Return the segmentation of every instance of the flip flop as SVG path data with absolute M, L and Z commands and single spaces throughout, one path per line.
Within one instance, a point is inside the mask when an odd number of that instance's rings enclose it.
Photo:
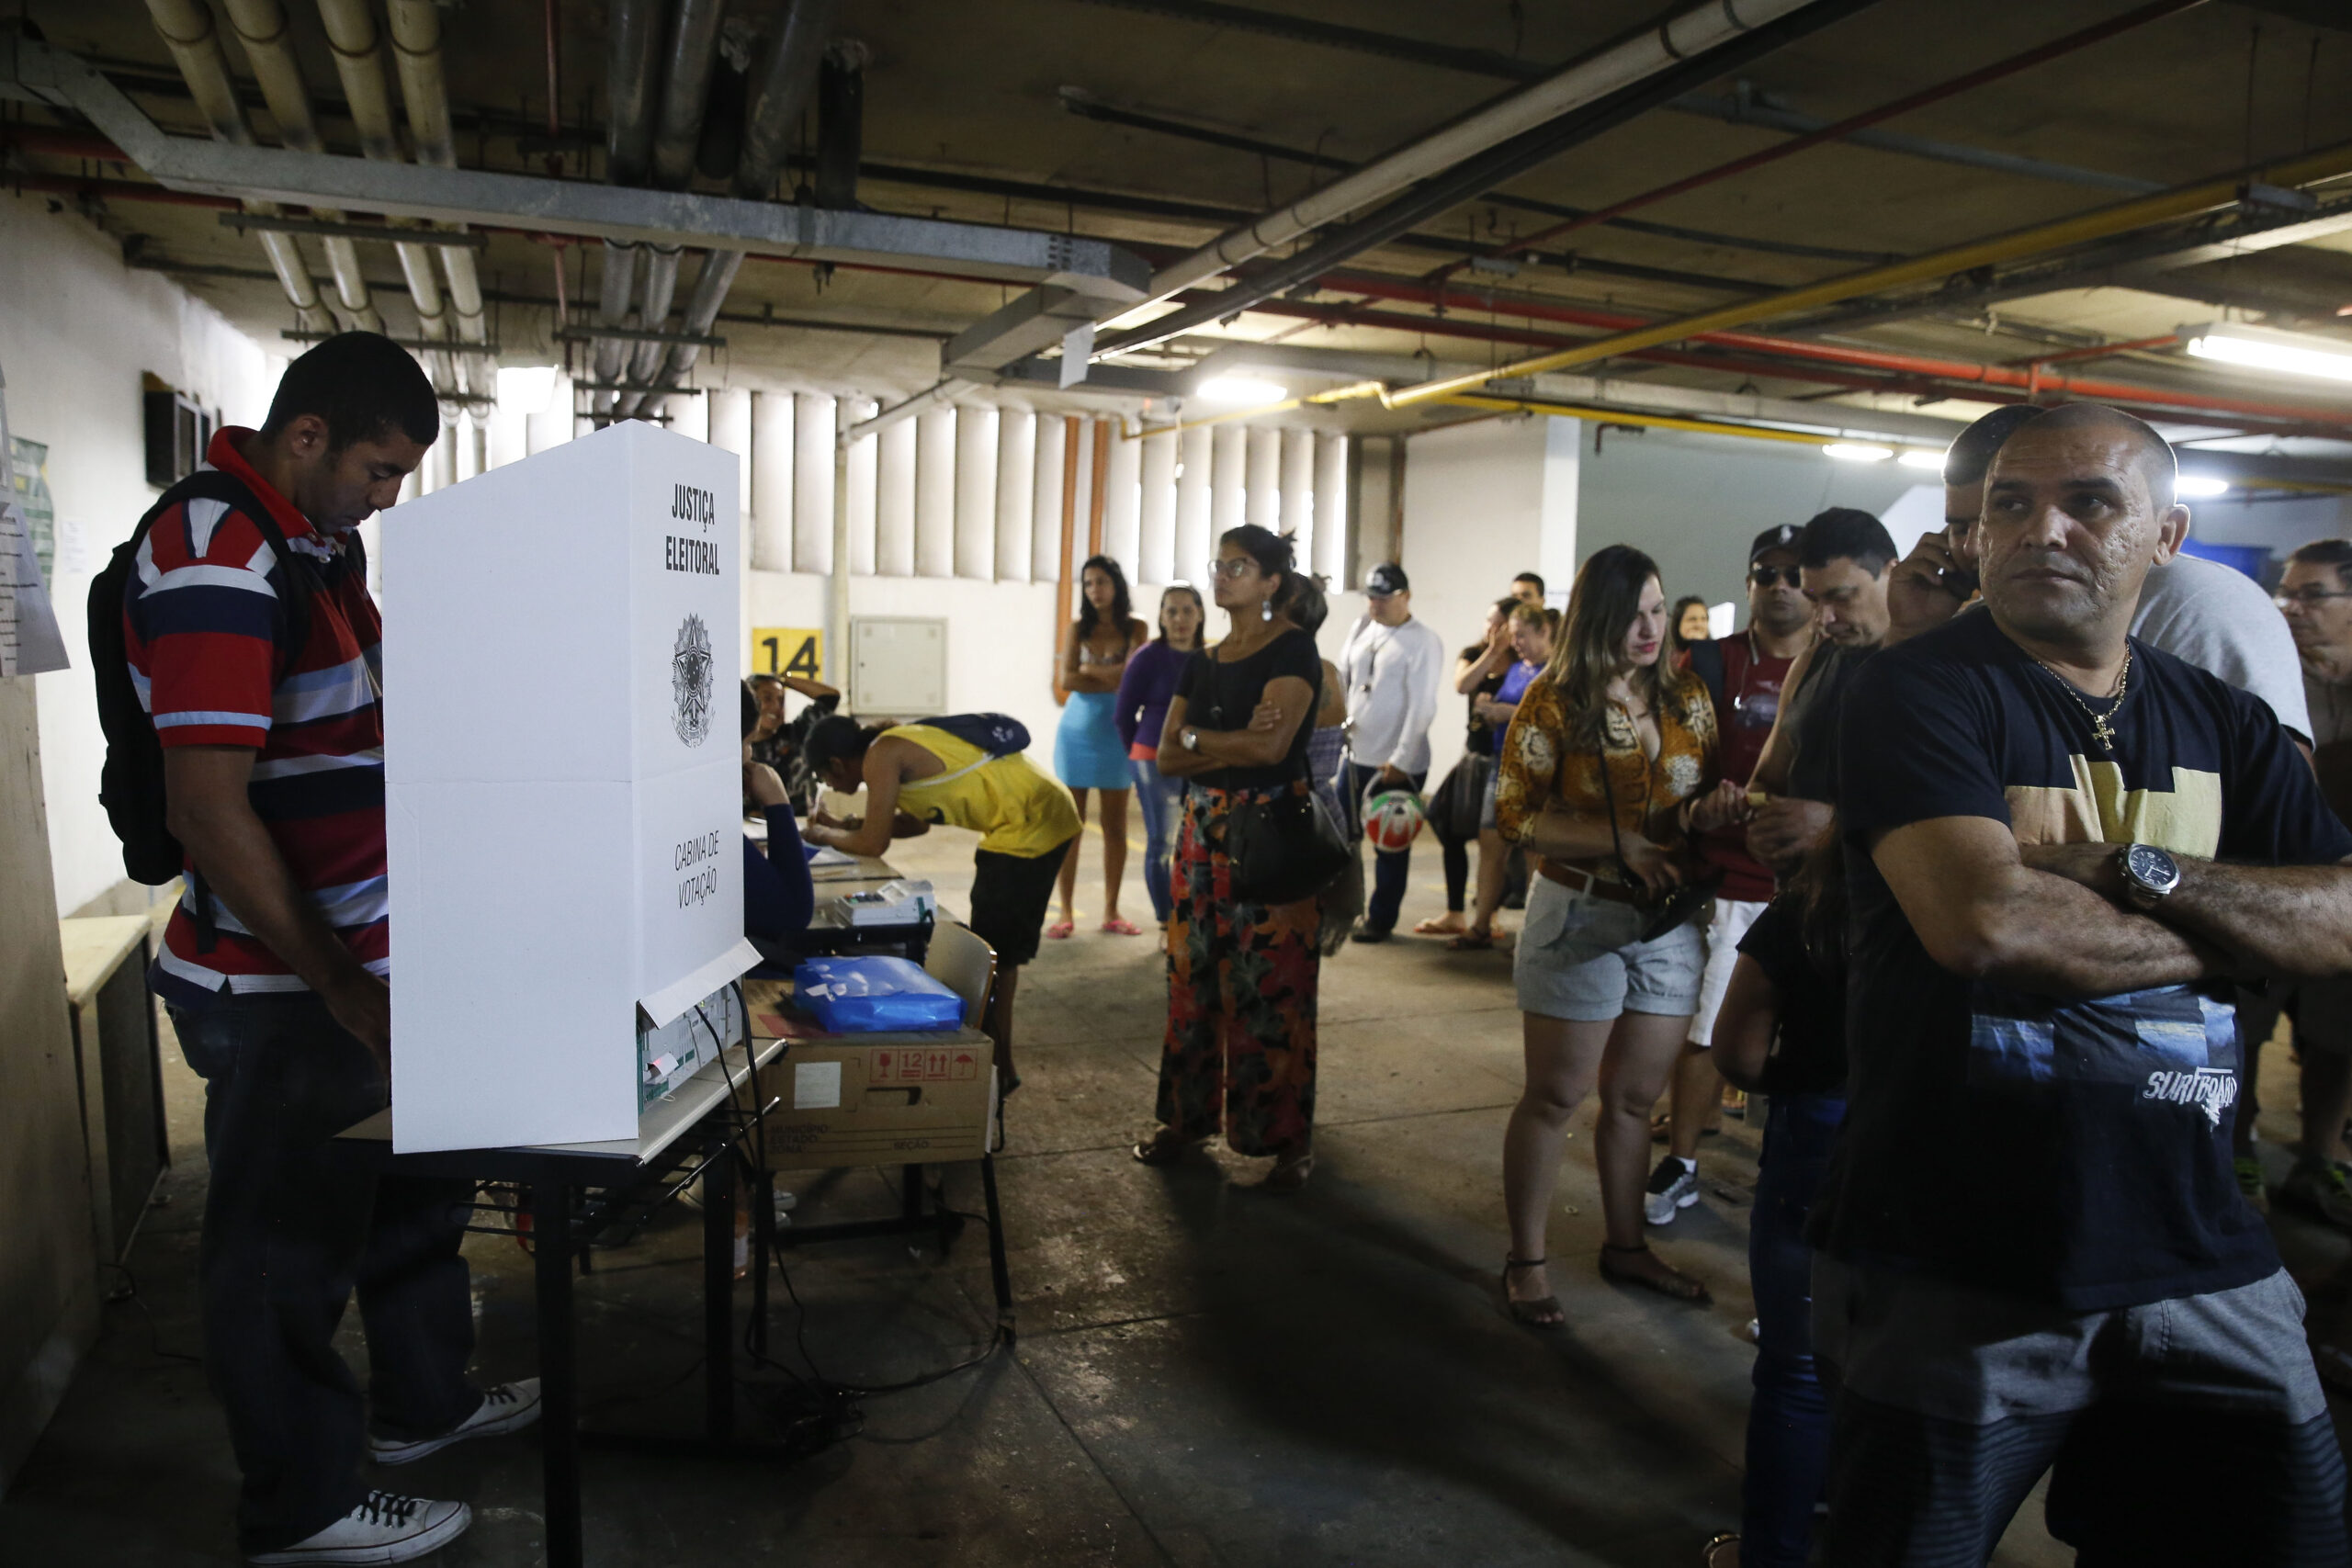
M 1442 936 L 1461 934 L 1463 927 L 1444 923 L 1442 918 L 1432 917 L 1418 921 L 1413 928 L 1415 934 Z
M 1049 940 L 1066 940 L 1071 937 L 1074 931 L 1074 922 L 1063 919 L 1046 927 L 1044 932 L 1045 937 Z
M 1611 1262 L 1611 1256 L 1623 1257 L 1650 1253 L 1646 1244 L 1631 1247 L 1621 1247 L 1604 1243 L 1600 1250 L 1600 1271 L 1611 1282 L 1645 1288 L 1673 1300 L 1702 1305 L 1712 1304 L 1712 1295 L 1703 1282 L 1662 1264 L 1663 1273 L 1656 1275 L 1635 1272 Z
M 1103 921 L 1100 929 L 1106 933 L 1123 936 L 1137 936 L 1142 934 L 1141 928 L 1122 917 L 1114 917 Z
M 1496 945 L 1493 934 L 1470 931 L 1456 936 L 1446 944 L 1447 951 L 1457 952 L 1488 951 Z

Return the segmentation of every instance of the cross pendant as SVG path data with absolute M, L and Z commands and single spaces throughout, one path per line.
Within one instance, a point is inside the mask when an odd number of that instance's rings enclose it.
M 2105 716 L 2094 716 L 2094 738 L 2102 750 L 2112 752 L 2113 748 L 2114 733 Z

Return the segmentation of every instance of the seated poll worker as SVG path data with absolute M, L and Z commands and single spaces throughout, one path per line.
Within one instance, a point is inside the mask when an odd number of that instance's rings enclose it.
M 2136 417 L 2075 403 L 2045 412 L 2010 434 L 1993 463 L 1978 531 L 1984 609 L 1905 641 L 1854 672 L 1839 740 L 1839 805 L 1849 874 L 1849 1113 L 1813 1223 L 1816 1357 L 1836 1373 L 1826 1563 L 1983 1562 L 2041 1473 L 2050 1469 L 2049 1529 L 2090 1562 L 2344 1563 L 2345 1466 L 2303 1329 L 2303 1299 L 2232 1172 L 2230 1122 L 2242 1087 L 2229 982 L 2352 970 L 2352 836 L 2330 811 L 2291 735 L 2264 702 L 2127 633 L 2150 568 L 2172 558 L 2188 527 L 2169 446 Z
M 814 912 L 814 888 L 804 843 L 784 782 L 774 766 L 747 757 L 743 766 L 744 799 L 762 814 L 767 831 L 765 853 L 748 834 L 744 836 L 744 932 L 772 964 L 790 961 L 794 940 L 806 932 Z M 742 719 L 747 753 L 763 720 L 763 703 L 755 694 L 758 676 L 743 684 L 741 701 Z
M 967 923 L 996 953 L 998 976 L 987 1024 L 1003 1096 L 1021 1082 L 1013 1062 L 1012 1010 L 1019 968 L 1035 957 L 1059 866 L 1082 828 L 1069 788 L 1034 766 L 1022 751 L 994 753 L 937 724 L 906 724 L 874 731 L 838 715 L 818 722 L 803 745 L 811 773 L 842 794 L 867 793 L 864 817 L 839 822 L 820 808 L 805 833 L 809 841 L 857 855 L 878 856 L 894 838 L 918 836 L 938 823 L 980 833 Z
M 216 500 L 185 499 L 155 518 L 125 589 L 128 660 L 162 744 L 169 829 L 186 851 L 188 881 L 151 976 L 190 1066 L 207 1080 L 205 1133 L 209 1175 L 198 1264 L 206 1362 L 243 1476 L 237 1516 L 241 1547 L 254 1563 L 399 1562 L 437 1550 L 471 1523 L 467 1506 L 376 1490 L 362 1464 L 401 1465 L 467 1438 L 510 1432 L 538 1417 L 537 1380 L 480 1390 L 465 1375 L 474 1339 L 468 1267 L 459 1251 L 473 1190 L 470 1182 L 377 1175 L 330 1150 L 334 1135 L 388 1104 L 390 1049 L 379 620 L 350 538 L 364 518 L 390 506 L 440 429 L 435 389 L 411 355 L 382 336 L 351 332 L 320 344 L 288 367 L 261 430 L 222 428 L 205 462 L 244 484 L 300 561 L 281 559 L 248 511 Z M 365 1395 L 333 1339 L 355 1285 L 370 1355 Z

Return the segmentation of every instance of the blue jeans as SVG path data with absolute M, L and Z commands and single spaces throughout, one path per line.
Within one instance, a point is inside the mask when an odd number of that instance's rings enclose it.
M 1811 1317 L 1813 1253 L 1803 1234 L 1846 1111 L 1843 1097 L 1815 1094 L 1771 1094 L 1750 1232 L 1751 1281 L 1759 1327 L 1747 1445 L 1740 1554 L 1743 1568 L 1803 1568 L 1810 1560 L 1812 1525 L 1826 1476 L 1830 1427 L 1828 1404 L 1815 1371 Z
M 1165 924 L 1174 908 L 1170 882 L 1173 848 L 1184 784 L 1183 779 L 1163 775 L 1153 761 L 1130 758 L 1129 765 L 1147 836 L 1144 877 L 1156 919 Z
M 473 1194 L 471 1181 L 379 1175 L 333 1145 L 336 1134 L 387 1104 L 387 1084 L 375 1060 L 311 992 L 221 997 L 200 1010 L 169 1009 L 187 1063 L 207 1080 L 204 1128 L 209 1171 L 198 1258 L 205 1360 L 243 1479 L 237 1513 L 241 1545 L 248 1553 L 280 1550 L 323 1529 L 364 1498 L 367 1425 L 400 1438 L 435 1436 L 469 1418 L 483 1398 L 464 1375 L 474 1342 L 468 1267 L 459 1251 Z M 366 1399 L 333 1339 L 356 1288 L 368 1347 L 371 1380 Z
M 1363 923 L 1367 929 L 1383 933 L 1395 928 L 1408 882 L 1410 850 L 1375 852 L 1374 878 Z M 1345 784 L 1350 812 L 1361 832 L 1360 818 L 1365 795 L 1382 770 L 1350 761 L 1345 765 Z M 1426 771 L 1408 775 L 1411 789 L 1419 793 L 1427 777 Z

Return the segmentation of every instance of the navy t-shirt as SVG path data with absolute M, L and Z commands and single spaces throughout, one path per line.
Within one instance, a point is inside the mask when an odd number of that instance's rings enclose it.
M 1846 1076 L 1844 964 L 1837 954 L 1815 954 L 1807 943 L 1803 897 L 1786 892 L 1772 901 L 1758 916 L 1737 943 L 1738 952 L 1757 964 L 1774 987 L 1780 1004 L 1776 1034 L 1761 1075 L 1759 1089 L 1766 1094 L 1838 1095 L 1843 1091 Z
M 2241 1286 L 2279 1267 L 2266 1224 L 2242 1199 L 2231 1166 L 2230 1132 L 2239 1085 L 2233 1013 L 2225 987 L 2166 987 L 2069 1003 L 1961 978 L 1930 959 L 1868 852 L 1877 836 L 1908 823 L 1962 815 L 2007 823 L 2023 844 L 2146 841 L 2185 855 L 2264 864 L 2329 863 L 2352 856 L 2352 836 L 2326 807 L 2308 765 L 2263 702 L 2134 638 L 2127 700 L 2113 712 L 2114 752 L 2103 750 L 2077 697 L 1980 613 L 1881 653 L 1854 673 L 1842 715 L 1839 793 L 1850 897 L 1849 995 L 1849 1116 L 1811 1231 L 1815 1244 L 1848 1260 L 1920 1269 L 1978 1287 L 2098 1311 Z

